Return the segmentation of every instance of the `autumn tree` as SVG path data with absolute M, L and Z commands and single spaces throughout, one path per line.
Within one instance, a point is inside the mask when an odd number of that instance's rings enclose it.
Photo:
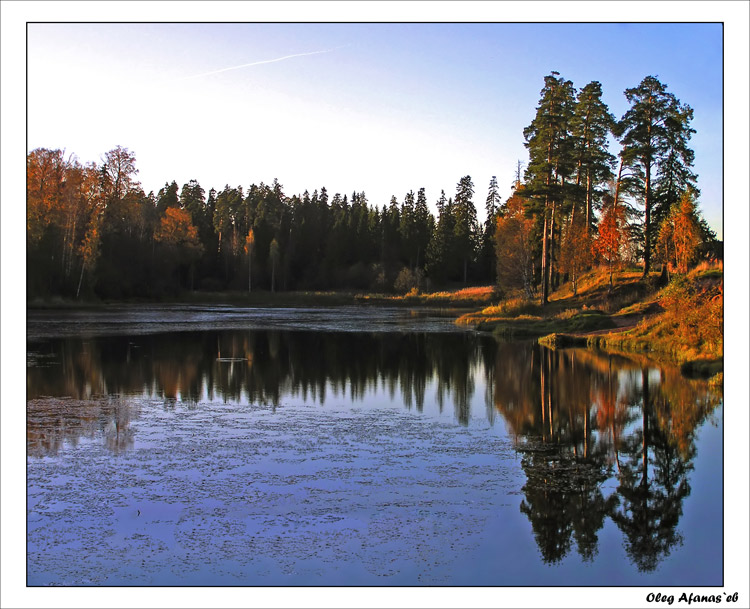
M 702 243 L 700 221 L 700 215 L 697 208 L 694 192 L 688 190 L 683 195 L 679 203 L 674 206 L 669 214 L 663 221 L 660 227 L 657 244 L 659 252 L 663 261 L 666 265 L 673 264 L 677 271 L 683 274 L 687 272 L 690 264 L 694 262 L 697 253 Z
M 533 255 L 534 245 L 532 240 L 534 228 L 534 220 L 526 214 L 525 198 L 519 193 L 514 193 L 507 201 L 503 213 L 498 216 L 496 223 L 495 243 L 497 264 L 497 280 L 499 285 L 504 288 L 522 288 L 527 298 L 531 299 L 533 295 Z
M 96 196 L 96 180 L 90 179 L 95 170 L 80 165 L 74 155 L 66 156 L 63 150 L 36 149 L 27 155 L 27 239 L 33 279 L 30 283 L 36 283 L 34 291 L 72 292 L 71 278 L 73 269 L 78 260 L 78 249 L 93 202 Z M 42 290 L 42 283 L 46 284 Z
M 137 185 L 135 178 L 137 172 L 135 154 L 124 147 L 118 146 L 104 154 L 102 167 L 103 179 L 103 185 L 108 199 L 115 201 L 122 201 L 129 191 L 133 190 Z M 112 202 L 108 200 L 108 205 Z
M 590 266 L 593 256 L 593 240 L 589 231 L 589 226 L 585 216 L 581 214 L 572 216 L 562 235 L 559 266 L 561 271 L 569 275 L 572 282 L 574 295 L 577 295 L 578 281 L 582 273 Z
M 613 272 L 621 260 L 621 250 L 625 236 L 626 224 L 625 209 L 610 196 L 606 196 L 604 201 L 603 214 L 599 226 L 599 233 L 594 246 L 599 259 L 606 265 L 609 272 L 610 288 L 614 285 Z
M 98 217 L 95 214 L 91 219 L 83 240 L 79 246 L 79 251 L 81 258 L 81 269 L 78 284 L 76 291 L 76 298 L 79 298 L 85 271 L 93 267 L 99 255 L 100 237 Z
M 190 215 L 186 210 L 175 207 L 167 207 L 155 235 L 155 240 L 164 247 L 165 260 L 167 268 L 177 268 L 178 274 L 181 268 L 189 268 L 191 272 L 191 284 L 193 265 L 201 255 L 203 249 L 198 236 L 198 231 L 192 223 Z

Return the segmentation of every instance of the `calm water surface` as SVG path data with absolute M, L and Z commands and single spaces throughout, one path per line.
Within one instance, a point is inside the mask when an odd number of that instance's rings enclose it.
M 149 306 L 116 308 L 92 312 L 29 312 L 28 322 L 27 385 L 28 585 L 552 585 L 723 586 L 722 507 L 722 400 L 705 382 L 681 378 L 679 371 L 642 360 L 577 349 L 552 351 L 531 343 L 499 343 L 490 337 L 458 329 L 439 312 L 351 307 L 328 309 L 265 309 Z

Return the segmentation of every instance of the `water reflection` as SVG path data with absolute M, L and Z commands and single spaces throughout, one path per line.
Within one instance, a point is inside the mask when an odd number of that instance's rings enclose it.
M 682 541 L 679 525 L 685 499 L 691 494 L 689 475 L 694 466 L 696 433 L 722 399 L 704 381 L 684 379 L 675 368 L 656 366 L 646 360 L 578 349 L 552 350 L 530 343 L 498 343 L 490 338 L 468 333 L 341 333 L 258 330 L 252 331 L 213 331 L 38 341 L 29 345 L 27 376 L 28 410 L 28 453 L 33 456 L 56 454 L 64 443 L 75 444 L 85 438 L 101 438 L 113 454 L 135 446 L 131 422 L 140 416 L 137 396 L 162 403 L 167 410 L 179 402 L 195 408 L 212 401 L 277 405 L 293 396 L 307 403 L 324 405 L 331 395 L 358 402 L 375 395 L 420 412 L 428 409 L 451 413 L 459 425 L 469 424 L 476 390 L 483 391 L 486 417 L 491 425 L 499 415 L 516 445 L 525 477 L 520 510 L 530 522 L 543 562 L 556 565 L 574 552 L 585 562 L 592 562 L 599 552 L 599 534 L 609 521 L 621 531 L 626 554 L 640 572 L 652 572 Z
M 483 362 L 490 354 L 486 346 L 495 344 L 490 338 L 463 333 L 338 333 L 267 330 L 263 331 L 214 331 L 46 340 L 29 343 L 27 385 L 30 410 L 47 408 L 49 416 L 29 416 L 29 437 L 45 436 L 53 453 L 57 447 L 56 438 L 75 442 L 76 437 L 92 433 L 94 418 L 101 428 L 111 416 L 111 397 L 136 396 L 162 402 L 166 408 L 173 408 L 177 402 L 193 407 L 200 403 L 220 400 L 226 403 L 260 404 L 275 407 L 291 397 L 313 404 L 324 405 L 331 396 L 355 402 L 374 394 L 422 412 L 428 399 L 440 410 L 451 409 L 458 424 L 468 425 L 477 376 L 484 377 Z M 488 412 L 493 412 L 491 396 L 487 396 Z M 37 452 L 42 446 L 37 439 L 31 440 Z M 485 359 L 478 352 L 483 344 Z
M 270 331 L 179 333 L 130 337 L 119 336 L 84 339 L 63 339 L 30 344 L 27 374 L 27 394 L 30 399 L 46 396 L 65 396 L 77 399 L 88 399 L 98 395 L 132 395 L 188 402 L 219 399 L 229 402 L 248 402 L 279 405 L 284 396 L 297 395 L 316 404 L 325 404 L 327 393 L 347 395 L 353 400 L 361 399 L 374 387 L 384 384 L 392 398 L 398 391 L 406 406 L 423 410 L 427 383 L 437 379 L 439 387 L 437 401 L 456 403 L 458 419 L 465 423 L 468 416 L 467 404 L 473 395 L 479 344 L 489 339 L 463 333 L 445 334 L 337 333 Z
M 101 397 L 93 400 L 78 400 L 63 398 L 30 399 L 27 404 L 27 448 L 29 456 L 41 456 L 58 454 L 65 444 L 76 446 L 83 439 L 95 440 L 101 438 L 109 451 L 116 455 L 132 448 L 134 444 L 134 434 L 130 426 L 132 420 L 140 415 L 137 406 L 126 400 L 108 397 Z
M 583 350 L 551 350 L 535 345 L 499 345 L 494 376 L 494 402 L 515 435 L 527 479 L 521 511 L 529 518 L 544 562 L 553 564 L 565 559 L 574 544 L 583 561 L 591 561 L 598 551 L 597 535 L 608 516 L 623 533 L 626 553 L 641 572 L 651 572 L 683 540 L 677 529 L 684 500 L 690 493 L 688 474 L 693 468 L 696 431 L 721 400 L 721 396 L 709 390 L 706 383 L 684 379 L 675 368 L 657 367 L 646 361 Z M 617 491 L 605 497 L 603 483 L 612 477 L 617 482 Z

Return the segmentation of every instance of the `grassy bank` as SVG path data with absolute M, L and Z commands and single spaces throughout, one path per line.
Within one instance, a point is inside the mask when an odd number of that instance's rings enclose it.
M 723 272 L 720 266 L 698 268 L 685 277 L 675 277 L 664 287 L 662 278 L 656 273 L 644 279 L 638 270 L 619 272 L 614 287 L 610 288 L 607 273 L 594 271 L 581 278 L 578 292 L 574 295 L 569 285 L 558 288 L 546 307 L 519 297 L 507 299 L 497 304 L 464 314 L 456 321 L 503 338 L 537 338 L 541 343 L 554 348 L 577 346 L 601 348 L 612 351 L 646 354 L 650 357 L 680 365 L 686 375 L 709 377 L 723 370 Z

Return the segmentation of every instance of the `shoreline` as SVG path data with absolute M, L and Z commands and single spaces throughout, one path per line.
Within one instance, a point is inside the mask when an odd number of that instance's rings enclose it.
M 534 340 L 553 349 L 570 347 L 591 348 L 624 354 L 643 355 L 657 362 L 679 366 L 686 376 L 696 378 L 713 378 L 723 373 L 723 354 L 691 345 L 689 350 L 674 342 L 671 335 L 657 337 L 653 331 L 647 332 L 646 326 L 657 327 L 665 313 L 653 295 L 636 297 L 636 302 L 614 313 L 591 307 L 603 304 L 600 298 L 563 298 L 553 301 L 545 309 L 527 301 L 515 307 L 509 306 L 494 286 L 479 286 L 439 292 L 394 294 L 347 291 L 306 291 L 272 292 L 260 290 L 251 293 L 233 292 L 190 292 L 171 299 L 132 299 L 112 301 L 74 300 L 57 297 L 27 302 L 27 311 L 62 310 L 105 310 L 110 307 L 148 305 L 171 306 L 212 306 L 282 308 L 301 307 L 318 308 L 342 306 L 436 308 L 451 312 L 457 325 L 470 327 L 475 331 L 489 334 L 500 340 Z M 631 334 L 638 329 L 640 336 Z

